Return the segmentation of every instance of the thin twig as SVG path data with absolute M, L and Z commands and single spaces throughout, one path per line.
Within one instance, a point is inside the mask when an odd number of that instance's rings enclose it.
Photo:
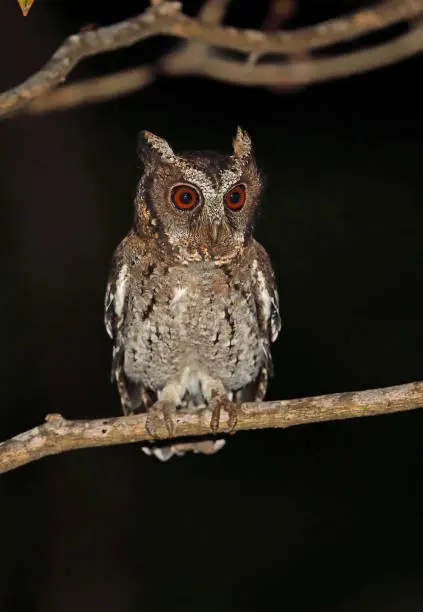
M 392 41 L 376 47 L 343 55 L 321 59 L 293 58 L 283 63 L 252 64 L 214 55 L 204 46 L 199 43 L 191 43 L 184 48 L 174 50 L 162 59 L 157 66 L 136 68 L 93 79 L 89 79 L 51 91 L 47 95 L 34 99 L 28 106 L 26 110 L 31 113 L 39 113 L 67 108 L 90 102 L 104 101 L 139 90 L 147 86 L 154 80 L 156 73 L 172 77 L 187 76 L 201 76 L 242 86 L 258 86 L 291 88 L 359 74 L 399 62 L 423 50 L 423 27 L 420 25 Z
M 352 14 L 327 21 L 313 26 L 290 31 L 264 33 L 256 30 L 242 30 L 231 27 L 224 27 L 214 22 L 224 12 L 227 2 L 215 0 L 215 12 L 209 9 L 198 18 L 191 18 L 180 12 L 180 2 L 166 1 L 155 3 L 146 11 L 138 16 L 113 25 L 79 33 L 69 37 L 54 54 L 44 67 L 21 84 L 0 95 L 0 116 L 13 112 L 45 94 L 64 81 L 76 65 L 82 60 L 90 56 L 128 46 L 156 35 L 167 35 L 199 42 L 205 45 L 258 54 L 274 53 L 292 55 L 350 40 L 400 22 L 417 18 L 423 13 L 423 0 L 388 0 Z M 203 68 L 203 75 L 211 75 L 222 69 L 222 64 L 215 64 Z M 265 73 L 254 73 L 255 82 L 261 83 Z M 230 80 L 229 75 L 219 73 L 215 78 Z M 235 82 L 243 81 L 246 85 L 248 80 L 245 74 Z M 421 50 L 421 46 L 415 44 L 414 53 Z M 371 67 L 366 60 L 365 66 Z M 350 53 L 349 60 L 354 59 Z
M 166 2 L 151 7 L 139 16 L 118 23 L 110 26 L 82 32 L 68 37 L 41 70 L 37 72 L 18 86 L 11 89 L 0 95 L 0 116 L 14 111 L 46 93 L 65 80 L 74 67 L 83 59 L 91 56 L 129 46 L 161 33 L 166 24 L 174 23 L 173 19 L 180 10 L 181 6 L 179 2 Z
M 423 407 L 423 381 L 390 387 L 364 391 L 339 393 L 308 398 L 242 404 L 239 408 L 236 431 L 270 428 L 285 428 L 296 425 L 386 414 Z M 0 444 L 0 473 L 9 471 L 43 457 L 77 449 L 114 445 L 144 441 L 153 439 L 146 429 L 146 414 L 105 419 L 69 421 L 56 414 L 47 416 L 47 422 Z M 211 410 L 205 409 L 196 413 L 179 411 L 175 419 L 175 437 L 190 436 L 198 436 L 210 434 Z M 228 416 L 223 414 L 218 432 L 224 433 L 228 426 Z M 166 439 L 166 428 L 158 431 L 160 439 Z
M 47 95 L 33 100 L 29 105 L 27 110 L 32 113 L 37 113 L 68 108 L 84 104 L 113 99 L 141 89 L 149 85 L 154 79 L 154 67 L 146 67 L 130 69 L 104 76 L 86 80 L 53 90 Z
M 141 89 L 149 85 L 154 79 L 157 73 L 166 74 L 164 61 L 172 61 L 180 66 L 189 65 L 194 57 L 198 64 L 200 56 L 206 61 L 208 53 L 208 47 L 202 43 L 188 40 L 179 45 L 165 56 L 163 60 L 158 62 L 157 66 L 144 66 L 126 71 L 123 80 L 120 71 L 107 76 L 84 80 L 79 83 L 58 88 L 41 97 L 34 100 L 26 109 L 31 113 L 39 113 L 73 107 L 80 104 L 102 100 L 107 100 L 113 97 L 121 96 Z M 201 8 L 198 14 L 199 21 L 208 24 L 218 24 L 222 22 L 230 0 L 207 0 Z M 115 92 L 115 96 L 107 94 L 111 90 Z
M 253 65 L 215 55 L 210 55 L 204 60 L 193 57 L 191 65 L 182 66 L 172 57 L 162 65 L 162 70 L 170 76 L 179 76 L 188 74 L 202 76 L 234 84 L 245 86 L 276 86 L 281 84 L 304 85 L 350 76 L 394 64 L 423 51 L 423 28 L 422 24 L 390 42 L 368 49 L 322 59 L 291 60 L 285 63 L 268 63 Z
M 201 8 L 198 14 L 198 18 L 203 24 L 207 24 L 216 25 L 223 23 L 223 22 L 230 0 L 208 0 Z

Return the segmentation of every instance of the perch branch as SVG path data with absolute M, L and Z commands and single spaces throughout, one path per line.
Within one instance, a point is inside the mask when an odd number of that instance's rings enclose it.
M 261 56 L 267 53 L 294 55 L 348 41 L 403 21 L 412 21 L 423 14 L 423 0 L 387 0 L 354 13 L 311 26 L 290 31 L 267 32 L 222 26 L 218 23 L 228 4 L 225 0 L 216 0 L 195 19 L 182 13 L 180 3 L 166 0 L 153 3 L 144 13 L 113 25 L 79 33 L 71 36 L 62 44 L 43 68 L 21 84 L 0 95 L 0 116 L 14 112 L 47 93 L 64 81 L 76 65 L 85 58 L 131 45 L 156 35 L 166 35 L 184 39 L 212 47 L 218 47 Z M 206 76 L 214 74 L 217 68 L 216 64 L 201 73 Z M 255 80 L 259 83 L 263 77 L 262 72 Z M 247 85 L 245 74 L 241 79 Z M 415 46 L 415 53 L 422 48 Z M 127 91 L 134 88 L 131 83 Z M 116 95 L 114 87 L 111 95 Z M 105 96 L 109 95 L 106 87 Z M 219 70 L 223 67 L 220 63 Z
M 392 413 L 423 407 L 423 381 L 390 387 L 363 391 L 339 393 L 308 398 L 256 403 L 246 403 L 239 406 L 236 431 L 269 428 L 285 428 L 296 425 Z M 146 414 L 105 419 L 68 421 L 58 414 L 47 416 L 46 423 L 16 436 L 0 444 L 0 473 L 6 472 L 46 456 L 62 453 L 69 450 L 147 441 L 152 439 L 146 428 Z M 196 413 L 178 412 L 175 421 L 175 437 L 210 435 L 211 410 L 203 409 Z M 228 426 L 228 416 L 223 413 L 218 431 L 224 434 Z M 160 439 L 166 439 L 166 429 L 158 432 Z

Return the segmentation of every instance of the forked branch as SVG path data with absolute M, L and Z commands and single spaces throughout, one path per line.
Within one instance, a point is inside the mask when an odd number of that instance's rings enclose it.
M 379 415 L 415 409 L 423 406 L 423 381 L 390 387 L 364 391 L 340 393 L 307 398 L 265 402 L 261 403 L 246 403 L 239 406 L 236 431 L 271 428 L 286 428 L 290 426 L 368 416 Z M 45 423 L 0 444 L 0 473 L 9 471 L 43 457 L 77 449 L 147 441 L 152 439 L 146 428 L 146 415 L 140 415 L 92 420 L 79 420 L 69 421 L 58 415 L 48 415 Z M 175 419 L 175 437 L 210 435 L 211 410 L 205 409 L 195 413 L 180 412 Z M 228 426 L 228 417 L 223 412 L 218 432 L 225 433 Z M 167 435 L 165 426 L 157 432 L 161 439 L 165 439 Z
M 104 100 L 145 87 L 154 79 L 157 73 L 176 76 L 194 74 L 238 84 L 254 86 L 303 85 L 334 78 L 339 78 L 388 65 L 423 51 L 423 32 L 419 23 L 423 13 L 423 0 L 382 0 L 376 4 L 351 14 L 296 30 L 264 31 L 221 26 L 229 0 L 207 0 L 196 19 L 182 13 L 180 2 L 164 0 L 151 0 L 151 6 L 142 14 L 113 25 L 78 33 L 66 39 L 44 67 L 21 84 L 0 95 L 0 116 L 13 113 L 22 108 L 37 112 L 58 108 L 63 108 L 92 101 Z M 64 82 L 75 66 L 85 58 L 135 44 L 149 37 L 164 35 L 187 40 L 185 47 L 160 60 L 156 66 L 147 66 L 127 72 L 123 77 L 119 73 L 71 86 L 66 92 L 53 90 Z M 352 40 L 401 22 L 409 23 L 409 32 L 387 44 L 352 53 L 331 54 L 324 58 L 314 58 L 312 52 L 339 43 Z M 270 53 L 281 55 L 280 61 L 256 65 L 256 61 L 236 61 L 221 53 L 216 56 L 215 49 L 229 49 L 239 51 L 256 60 Z

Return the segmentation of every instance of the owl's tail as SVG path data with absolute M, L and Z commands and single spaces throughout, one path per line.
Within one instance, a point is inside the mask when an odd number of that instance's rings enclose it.
M 179 443 L 168 446 L 159 446 L 157 442 L 150 446 L 142 447 L 144 453 L 150 456 L 154 456 L 162 461 L 167 461 L 173 456 L 183 456 L 188 452 L 199 453 L 209 455 L 215 454 L 217 452 L 225 445 L 226 441 L 223 439 L 206 440 L 199 442 L 193 442 Z

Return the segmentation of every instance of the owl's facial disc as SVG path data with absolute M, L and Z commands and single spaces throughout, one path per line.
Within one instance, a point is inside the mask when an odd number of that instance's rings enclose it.
M 242 179 L 242 174 L 239 168 L 228 167 L 214 176 L 208 175 L 200 169 L 192 165 L 184 171 L 180 173 L 178 182 L 172 182 L 168 189 L 167 195 L 169 211 L 173 218 L 172 224 L 165 230 L 172 244 L 177 245 L 185 244 L 198 245 L 199 251 L 203 248 L 215 254 L 227 249 L 243 241 L 247 224 L 250 216 L 250 206 L 246 206 L 249 198 L 249 186 Z
M 218 207 L 212 207 L 213 214 L 209 215 L 210 211 L 204 205 L 204 198 L 199 188 L 192 184 L 186 183 L 180 183 L 174 185 L 171 189 L 169 195 L 170 202 L 176 210 L 188 213 L 202 204 L 204 209 L 198 220 L 201 222 L 206 215 L 206 223 L 209 227 L 210 237 L 213 243 L 217 242 L 219 230 L 222 225 L 222 221 L 221 212 Z
M 251 141 L 246 132 L 239 128 L 233 142 L 233 151 L 231 155 L 207 151 L 175 153 L 166 141 L 148 132 L 141 133 L 139 153 L 144 164 L 144 173 L 138 187 L 136 226 L 137 232 L 149 234 L 165 248 L 169 247 L 171 252 L 190 260 L 212 259 L 216 261 L 223 261 L 236 256 L 252 236 L 254 214 L 259 202 L 262 181 L 253 156 Z

